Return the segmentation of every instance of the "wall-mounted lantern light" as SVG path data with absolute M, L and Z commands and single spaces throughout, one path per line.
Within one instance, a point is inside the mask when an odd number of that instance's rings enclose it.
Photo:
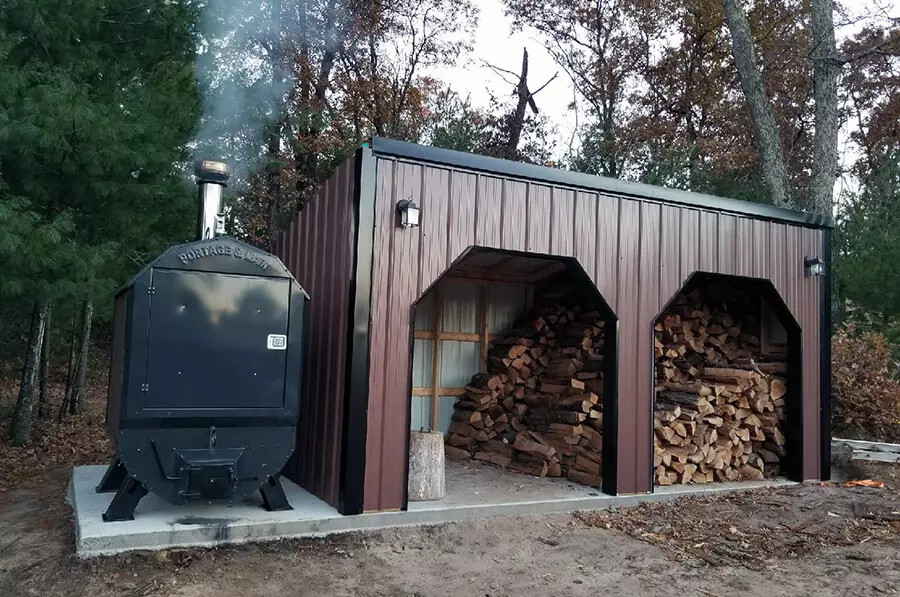
M 807 276 L 811 277 L 822 276 L 825 274 L 825 262 L 818 257 L 807 257 L 804 262 Z
M 399 213 L 401 226 L 405 228 L 410 227 L 415 227 L 419 226 L 420 220 L 420 209 L 418 205 L 410 199 L 406 200 L 402 200 L 397 203 L 397 209 Z

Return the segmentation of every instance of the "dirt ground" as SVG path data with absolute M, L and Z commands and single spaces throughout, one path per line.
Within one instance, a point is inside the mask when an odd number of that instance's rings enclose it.
M 409 528 L 312 540 L 297 540 L 223 548 L 134 554 L 80 561 L 74 557 L 70 514 L 62 499 L 69 468 L 58 468 L 22 486 L 0 491 L 0 596 L 208 596 L 282 595 L 443 596 L 595 595 L 607 588 L 619 595 L 778 596 L 810 595 L 825 596 L 900 594 L 900 465 L 870 465 L 838 470 L 838 476 L 881 479 L 887 486 L 883 489 L 812 485 L 731 494 L 713 498 L 689 498 L 625 509 L 620 512 L 510 518 L 423 528 Z

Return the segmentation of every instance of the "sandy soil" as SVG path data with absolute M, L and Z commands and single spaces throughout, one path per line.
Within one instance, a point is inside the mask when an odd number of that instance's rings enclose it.
M 647 505 L 615 513 L 525 517 L 350 535 L 318 540 L 299 540 L 225 548 L 136 554 L 82 561 L 75 560 L 69 510 L 61 501 L 69 469 L 61 468 L 44 475 L 40 482 L 0 492 L 0 595 L 157 596 L 335 595 L 384 596 L 450 596 L 595 595 L 607 588 L 624 597 L 641 595 L 756 596 L 807 595 L 826 596 L 900 594 L 900 466 L 873 466 L 850 473 L 883 479 L 889 486 L 882 490 L 813 485 Z

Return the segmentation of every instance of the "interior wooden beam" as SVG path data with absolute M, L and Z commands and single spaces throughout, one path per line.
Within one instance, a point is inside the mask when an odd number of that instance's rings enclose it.
M 462 396 L 466 391 L 464 387 L 437 387 L 437 396 Z M 412 389 L 412 396 L 433 396 L 433 387 L 418 387 Z
M 441 285 L 437 284 L 434 290 L 434 315 L 433 328 L 434 332 L 433 349 L 433 360 L 431 392 L 431 427 L 432 431 L 437 431 L 438 427 L 438 406 L 439 398 L 438 387 L 440 383 L 440 376 L 441 336 L 442 324 L 441 320 L 442 312 L 442 306 Z
M 488 348 L 490 339 L 489 336 L 489 312 L 488 287 L 487 283 L 482 283 L 481 288 L 481 309 L 482 313 L 481 332 L 481 348 L 480 373 L 487 373 Z
M 445 340 L 471 342 L 480 342 L 482 338 L 482 332 L 465 333 L 457 332 L 438 332 L 437 336 L 434 331 L 428 330 L 416 330 L 413 338 L 421 340 L 432 340 L 436 337 L 440 340 Z M 502 336 L 495 334 L 488 334 L 489 342 Z

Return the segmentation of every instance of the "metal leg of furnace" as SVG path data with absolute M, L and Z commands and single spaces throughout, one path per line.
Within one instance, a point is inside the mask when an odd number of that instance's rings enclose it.
M 135 479 L 129 477 L 124 480 L 106 511 L 102 516 L 104 522 L 127 521 L 134 519 L 134 511 L 140 501 L 148 492 L 146 488 L 139 482 Z
M 127 472 L 125 467 L 120 458 L 116 457 L 112 464 L 109 466 L 100 482 L 94 490 L 98 493 L 104 493 L 116 491 L 120 488 L 127 477 Z
M 281 483 L 280 478 L 276 477 L 267 477 L 266 481 L 260 488 L 260 492 L 262 496 L 265 508 L 269 511 L 276 511 L 293 510 L 288 502 Z

